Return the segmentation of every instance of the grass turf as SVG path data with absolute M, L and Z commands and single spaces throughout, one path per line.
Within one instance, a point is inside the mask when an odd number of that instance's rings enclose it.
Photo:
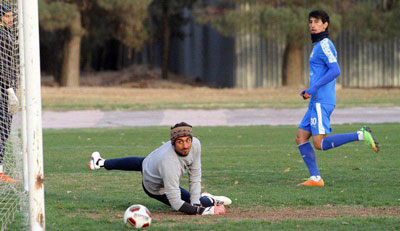
M 296 126 L 209 127 L 197 127 L 193 130 L 202 143 L 203 189 L 214 194 L 228 195 L 233 201 L 227 212 L 244 211 L 236 216 L 202 217 L 183 216 L 157 201 L 146 196 L 141 187 L 141 174 L 136 172 L 107 171 L 103 170 L 91 172 L 86 165 L 91 152 L 98 151 L 106 158 L 113 158 L 129 156 L 145 156 L 168 139 L 168 127 L 154 127 L 111 129 L 80 129 L 44 130 L 44 155 L 46 218 L 47 230 L 125 230 L 122 218 L 124 210 L 132 204 L 142 204 L 149 208 L 157 216 L 149 230 L 240 230 L 246 229 L 257 230 L 293 230 L 297 229 L 310 230 L 375 230 L 380 229 L 395 230 L 400 228 L 400 215 L 386 217 L 383 213 L 372 216 L 363 214 L 362 209 L 374 208 L 387 209 L 400 207 L 400 178 L 398 153 L 400 146 L 399 124 L 376 124 L 371 127 L 381 146 L 381 152 L 376 154 L 367 146 L 360 142 L 353 143 L 325 152 L 317 151 L 317 159 L 321 174 L 327 186 L 321 188 L 295 187 L 308 173 L 294 142 L 294 138 L 297 130 Z M 334 208 L 340 213 L 329 217 L 316 216 L 314 220 L 296 218 L 295 214 L 273 221 L 267 215 L 251 216 L 258 211 L 279 211 L 283 209 L 306 212 L 310 208 L 324 210 Z M 333 127 L 334 133 L 354 132 L 362 125 L 341 125 Z M 13 224 L 10 230 L 19 230 L 20 226 Z M 350 214 L 343 212 L 349 208 L 356 211 Z M 187 188 L 187 177 L 180 182 Z

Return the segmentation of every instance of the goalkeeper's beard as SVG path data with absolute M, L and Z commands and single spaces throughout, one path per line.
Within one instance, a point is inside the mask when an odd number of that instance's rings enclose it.
M 187 156 L 189 154 L 190 150 L 189 148 L 183 149 L 178 151 L 176 148 L 174 148 L 176 153 L 180 156 Z

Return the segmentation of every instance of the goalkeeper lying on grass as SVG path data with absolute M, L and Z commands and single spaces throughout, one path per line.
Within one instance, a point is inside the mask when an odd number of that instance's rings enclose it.
M 92 153 L 88 166 L 92 170 L 104 168 L 110 170 L 141 171 L 143 176 L 142 186 L 147 195 L 168 205 L 176 210 L 187 214 L 210 215 L 226 214 L 224 205 L 231 205 L 231 200 L 224 196 L 214 196 L 208 193 L 201 193 L 201 145 L 199 140 L 192 135 L 192 126 L 186 123 L 182 122 L 171 128 L 171 140 L 161 146 L 152 152 L 146 157 L 132 157 L 113 159 L 103 159 L 98 152 Z M 189 177 L 189 192 L 179 186 L 179 180 L 187 169 Z

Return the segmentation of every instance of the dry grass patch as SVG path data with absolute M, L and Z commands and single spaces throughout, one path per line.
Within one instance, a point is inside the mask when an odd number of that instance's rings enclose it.
M 204 87 L 189 87 L 181 89 L 127 88 L 105 87 L 60 88 L 48 87 L 43 87 L 42 92 L 43 105 L 45 109 L 58 110 L 77 110 L 90 109 L 113 110 L 147 110 L 170 109 L 211 109 L 226 108 L 230 109 L 241 108 L 261 108 L 265 107 L 274 108 L 293 108 L 304 107 L 308 101 L 301 100 L 299 93 L 303 88 L 287 88 L 265 89 L 246 90 L 242 89 L 216 89 Z M 400 89 L 341 89 L 337 91 L 338 107 L 357 106 L 400 106 Z
M 260 208 L 248 209 L 229 209 L 228 207 L 226 215 L 209 217 L 207 220 L 210 224 L 223 218 L 235 221 L 248 220 L 267 220 L 273 222 L 278 222 L 284 220 L 304 220 L 327 219 L 345 217 L 387 217 L 392 218 L 400 216 L 400 207 L 390 207 L 368 208 L 364 208 L 344 207 L 342 208 L 327 207 L 323 208 L 305 208 L 299 209 L 293 208 L 271 209 Z M 189 216 L 176 212 L 172 211 L 167 213 L 153 213 L 152 215 L 154 220 L 158 221 L 169 220 L 191 222 L 189 223 L 196 222 L 197 217 Z M 201 223 L 205 223 L 202 219 Z

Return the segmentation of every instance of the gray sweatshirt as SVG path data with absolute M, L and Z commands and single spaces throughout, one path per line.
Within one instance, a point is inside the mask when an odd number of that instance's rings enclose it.
M 181 199 L 181 194 L 179 186 L 180 179 L 187 169 L 189 177 L 189 187 L 191 204 L 200 204 L 199 197 L 200 199 L 201 185 L 201 146 L 200 142 L 197 138 L 193 137 L 191 150 L 187 156 L 179 156 L 175 151 L 173 146 L 170 141 L 162 145 L 162 146 L 155 150 L 146 157 L 143 162 L 143 183 L 145 188 L 151 193 L 157 195 L 161 195 L 165 193 L 173 209 L 179 210 L 184 203 Z

